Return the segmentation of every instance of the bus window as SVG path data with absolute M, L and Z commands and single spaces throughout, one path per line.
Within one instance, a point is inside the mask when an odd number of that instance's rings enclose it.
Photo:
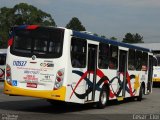
M 153 66 L 157 66 L 158 65 L 158 61 L 156 57 L 153 57 Z
M 148 53 L 144 52 L 143 53 L 142 66 L 142 71 L 147 71 L 148 61 Z
M 36 53 L 37 51 L 42 53 L 45 52 L 43 53 L 47 52 L 47 43 L 48 39 L 35 39 L 35 44 L 34 49 Z M 54 47 L 53 46 L 53 48 L 54 48 Z
M 77 68 L 85 68 L 86 66 L 86 52 L 87 48 L 86 50 L 87 46 L 87 41 L 83 39 L 73 37 L 71 40 L 71 59 L 72 67 Z
M 160 66 L 160 56 L 157 56 L 158 66 Z
M 6 63 L 6 55 L 1 55 L 0 53 L 0 65 L 5 65 Z
M 98 66 L 100 69 L 107 69 L 108 68 L 109 56 L 109 45 L 108 44 L 100 43 L 99 46 L 99 53 Z
M 136 70 L 137 70 L 141 71 L 142 65 L 142 52 L 140 51 L 136 51 L 136 61 L 135 59 L 136 63 Z
M 35 55 L 40 58 L 58 58 L 62 56 L 63 42 L 64 31 L 60 29 L 43 28 L 39 28 L 35 30 L 16 30 L 15 33 L 13 44 L 11 47 L 11 53 L 15 55 L 27 57 L 32 57 L 30 56 Z
M 110 54 L 109 67 L 111 69 L 117 69 L 118 65 L 118 47 L 116 46 L 112 46 L 111 44 L 110 49 Z
M 128 62 L 128 70 L 135 70 L 135 50 L 130 49 L 129 51 Z

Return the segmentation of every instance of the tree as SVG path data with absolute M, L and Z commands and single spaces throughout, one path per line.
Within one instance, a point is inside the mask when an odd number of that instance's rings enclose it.
M 79 20 L 79 19 L 75 17 L 74 16 L 66 26 L 66 28 L 78 31 L 86 31 L 86 29 L 85 28 Z
M 143 43 L 143 37 L 141 36 L 137 33 L 135 34 L 127 33 L 123 39 L 122 43 L 123 42 L 128 43 Z
M 99 36 L 105 39 L 108 38 L 104 35 Z
M 137 32 L 134 36 L 135 41 L 137 41 L 137 43 L 144 43 L 143 38 L 143 36 L 140 36 Z
M 133 43 L 134 42 L 134 38 L 132 34 L 131 33 L 127 33 L 125 36 L 125 39 L 124 37 L 122 42 L 129 43 Z
M 14 19 L 10 19 L 13 17 L 11 16 L 12 10 L 9 8 L 4 7 L 0 9 L 0 29 L 1 43 L 0 48 L 2 48 L 6 47 L 6 44 L 3 43 L 8 43 L 4 41 L 7 41 L 8 37 L 9 27 L 12 22 Z
M 12 8 L 10 8 L 4 7 L 0 8 L 0 35 L 2 38 L 3 46 L 0 46 L 1 48 L 3 47 L 7 47 L 8 32 L 9 32 L 10 27 L 17 25 L 22 25 L 26 24 L 30 25 L 35 24 L 40 25 L 51 26 L 56 26 L 56 25 L 53 18 L 52 18 L 50 14 L 47 13 L 42 11 L 31 5 L 29 5 L 26 3 L 21 3 L 16 5 Z
M 14 18 L 16 19 L 15 24 L 21 25 L 22 24 L 31 24 L 46 25 L 50 25 L 54 26 L 56 25 L 50 14 L 44 12 L 31 5 L 29 5 L 25 3 L 21 3 L 19 4 L 14 6 L 13 10 Z
M 116 37 L 112 37 L 109 39 L 117 41 L 117 38 Z
M 94 36 L 98 36 L 98 34 L 96 33 L 93 34 Z

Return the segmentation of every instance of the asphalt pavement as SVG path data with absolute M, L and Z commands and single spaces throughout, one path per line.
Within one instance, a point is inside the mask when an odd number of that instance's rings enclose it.
M 122 101 L 123 102 L 111 101 L 109 104 L 105 109 L 98 109 L 93 106 L 93 104 L 88 104 L 84 105 L 78 104 L 62 104 L 54 105 L 54 106 L 49 103 L 44 99 L 35 98 L 29 97 L 15 96 L 11 96 L 3 94 L 3 82 L 0 82 L 0 119 L 5 120 L 65 120 L 69 119 L 78 120 L 109 120 L 137 120 L 141 119 L 146 120 L 159 120 L 160 118 L 160 88 L 153 88 L 153 93 L 148 95 L 145 95 L 142 101 L 140 102 L 135 100 L 129 99 Z

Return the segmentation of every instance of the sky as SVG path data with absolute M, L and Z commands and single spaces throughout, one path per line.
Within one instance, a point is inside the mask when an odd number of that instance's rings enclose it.
M 55 21 L 58 27 L 65 27 L 73 17 L 77 17 L 85 27 L 87 31 L 101 35 L 105 35 L 108 38 L 113 37 L 111 36 L 117 37 L 119 42 L 120 41 L 124 38 L 125 34 L 129 32 L 133 34 L 138 33 L 142 36 L 143 36 L 143 41 L 146 43 L 160 42 L 160 0 L 0 0 L 0 8 L 3 7 L 10 7 L 10 8 L 19 3 L 25 2 L 38 8 L 39 9 L 52 15 L 52 17 Z

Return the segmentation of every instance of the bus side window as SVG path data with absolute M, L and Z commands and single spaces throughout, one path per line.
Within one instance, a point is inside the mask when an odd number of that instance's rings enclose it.
M 111 69 L 117 69 L 118 65 L 118 47 L 116 46 L 112 46 L 111 44 L 110 49 L 110 54 L 109 67 Z
M 1 55 L 0 56 L 0 65 L 3 65 L 3 59 Z
M 142 52 L 140 51 L 136 51 L 136 70 L 141 71 L 142 65 Z
M 153 66 L 158 66 L 158 61 L 157 57 L 153 57 Z
M 145 52 L 143 52 L 142 67 L 141 70 L 143 71 L 147 71 L 148 65 L 148 54 Z
M 98 66 L 100 69 L 107 69 L 108 68 L 109 58 L 109 45 L 108 44 L 100 43 L 99 46 L 99 53 Z
M 135 70 L 135 50 L 130 49 L 129 51 L 128 60 L 128 70 Z
M 87 45 L 87 41 L 84 39 L 77 38 L 73 37 L 71 40 L 71 61 L 72 67 L 77 68 L 85 68 L 86 66 L 86 55 Z
M 160 66 L 160 56 L 158 55 L 156 56 L 157 62 L 157 66 Z
M 6 55 L 0 55 L 0 65 L 5 65 L 6 59 Z

